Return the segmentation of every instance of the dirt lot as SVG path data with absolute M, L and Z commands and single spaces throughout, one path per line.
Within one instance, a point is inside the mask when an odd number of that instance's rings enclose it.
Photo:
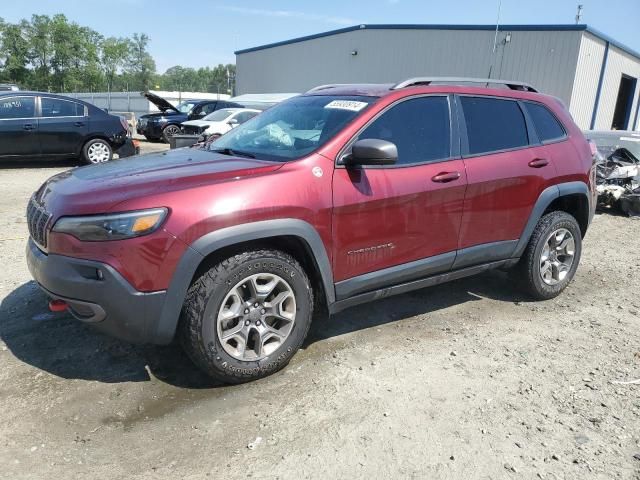
M 48 177 L 73 165 L 0 166 L 0 302 L 0 478 L 97 478 L 421 478 L 482 479 L 521 478 L 568 479 L 640 479 L 640 385 L 614 382 L 640 379 L 640 221 L 612 215 L 598 215 L 585 242 L 582 263 L 575 281 L 557 300 L 533 304 L 512 287 L 500 271 L 354 308 L 312 327 L 311 339 L 285 370 L 269 378 L 243 386 L 219 387 L 197 372 L 177 347 L 132 346 L 101 336 L 64 314 L 49 314 L 43 295 L 30 280 L 23 254 L 27 233 L 23 210 L 32 191 Z

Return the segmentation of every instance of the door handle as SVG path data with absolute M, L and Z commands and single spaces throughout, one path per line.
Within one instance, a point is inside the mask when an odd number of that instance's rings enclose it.
M 29 131 L 36 129 L 34 124 L 24 124 L 23 127 L 24 130 Z
M 529 167 L 536 168 L 541 168 L 548 165 L 549 161 L 546 159 L 541 158 L 537 158 L 533 160 L 532 160 L 528 163 Z
M 78 121 L 73 124 L 77 127 L 82 127 L 86 124 L 84 122 Z
M 443 183 L 454 181 L 460 178 L 461 176 L 460 172 L 442 172 L 432 177 L 432 181 L 434 182 Z

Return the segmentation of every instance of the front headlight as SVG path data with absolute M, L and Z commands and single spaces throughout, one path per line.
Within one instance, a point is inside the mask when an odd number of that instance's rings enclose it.
M 166 208 L 151 209 L 112 214 L 70 217 L 62 217 L 55 224 L 51 231 L 69 234 L 83 241 L 98 241 L 119 240 L 147 235 L 158 229 L 166 217 L 168 212 Z

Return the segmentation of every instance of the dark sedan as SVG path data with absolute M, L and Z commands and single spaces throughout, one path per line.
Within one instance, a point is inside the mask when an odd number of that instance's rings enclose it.
M 115 152 L 121 157 L 131 155 L 131 140 L 127 135 L 127 126 L 125 121 L 119 117 L 111 115 L 91 104 L 67 97 L 47 93 L 16 91 L 0 92 L 0 160 L 32 158 L 43 159 L 78 158 L 87 163 L 102 163 L 110 160 Z

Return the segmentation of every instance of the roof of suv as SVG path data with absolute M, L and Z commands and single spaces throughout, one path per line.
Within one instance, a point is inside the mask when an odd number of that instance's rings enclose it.
M 383 97 L 399 91 L 403 91 L 410 88 L 420 88 L 431 87 L 440 91 L 451 89 L 456 92 L 461 88 L 471 88 L 475 94 L 479 89 L 486 93 L 496 93 L 503 95 L 507 92 L 522 92 L 537 93 L 536 89 L 530 85 L 522 82 L 496 79 L 486 79 L 459 77 L 417 77 L 394 84 L 336 84 L 322 85 L 309 90 L 305 95 L 355 95 L 377 97 Z

